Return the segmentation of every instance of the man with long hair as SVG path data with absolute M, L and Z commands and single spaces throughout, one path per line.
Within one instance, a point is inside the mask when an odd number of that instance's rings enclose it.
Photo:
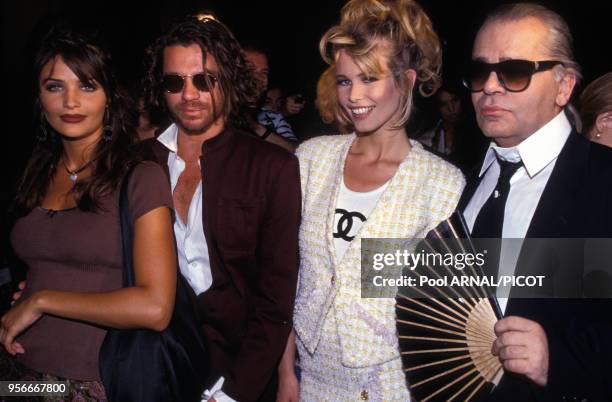
M 174 225 L 180 268 L 195 293 L 195 302 L 210 353 L 211 375 L 206 381 L 209 400 L 226 401 L 273 400 L 276 393 L 273 377 L 292 325 L 292 312 L 296 286 L 298 263 L 297 233 L 301 210 L 298 162 L 293 155 L 240 129 L 246 125 L 245 113 L 256 100 L 256 79 L 243 58 L 240 46 L 230 31 L 214 17 L 187 17 L 154 42 L 148 49 L 149 66 L 144 80 L 145 100 L 152 116 L 162 117 L 172 122 L 158 137 L 142 144 L 146 153 L 166 168 L 172 189 L 176 218 Z

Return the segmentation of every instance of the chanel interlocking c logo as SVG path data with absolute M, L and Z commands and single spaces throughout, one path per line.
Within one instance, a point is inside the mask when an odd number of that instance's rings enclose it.
M 334 238 L 340 238 L 348 242 L 352 241 L 354 238 L 354 236 L 348 236 L 353 226 L 353 220 L 356 218 L 364 222 L 366 221 L 366 217 L 362 214 L 356 211 L 350 212 L 344 209 L 338 208 L 335 211 L 335 213 L 340 215 L 337 225 L 336 232 L 333 234 Z

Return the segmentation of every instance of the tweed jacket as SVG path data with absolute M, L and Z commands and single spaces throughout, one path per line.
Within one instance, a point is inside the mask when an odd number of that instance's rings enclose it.
M 294 312 L 294 329 L 309 353 L 314 353 L 321 339 L 321 331 L 327 315 L 331 312 L 336 315 L 338 337 L 342 351 L 342 364 L 348 367 L 365 367 L 386 362 L 399 357 L 393 298 L 361 298 L 360 258 L 361 238 L 407 238 L 422 237 L 454 211 L 465 183 L 462 173 L 455 167 L 427 151 L 417 141 L 411 141 L 412 148 L 376 204 L 370 215 L 357 234 L 341 260 L 337 261 L 333 238 L 334 214 L 346 157 L 355 135 L 350 134 L 314 138 L 304 143 L 298 149 L 302 191 L 302 222 L 299 233 L 299 243 L 301 259 L 297 294 Z

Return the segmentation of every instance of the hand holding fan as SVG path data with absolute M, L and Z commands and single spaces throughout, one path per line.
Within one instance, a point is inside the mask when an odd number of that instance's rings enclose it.
M 496 300 L 489 288 L 472 284 L 468 286 L 437 286 L 400 288 L 397 295 L 396 314 L 400 348 L 408 385 L 414 398 L 419 402 L 434 401 L 473 401 L 482 393 L 491 391 L 486 385 L 502 372 L 502 366 L 498 358 L 491 353 L 491 347 L 496 338 L 493 328 L 502 315 Z M 477 253 L 461 214 L 456 211 L 452 216 L 432 230 L 416 249 L 432 254 Z M 431 278 L 441 278 L 482 277 L 482 268 L 474 264 L 458 269 L 452 266 L 434 267 L 423 263 L 411 269 L 404 268 L 404 274 L 418 278 L 425 275 Z

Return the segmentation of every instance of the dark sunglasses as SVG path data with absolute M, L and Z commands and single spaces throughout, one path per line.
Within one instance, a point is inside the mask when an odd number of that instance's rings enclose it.
M 551 60 L 543 61 L 533 61 L 513 59 L 496 63 L 491 64 L 480 61 L 472 61 L 469 66 L 467 75 L 463 82 L 464 86 L 468 88 L 471 92 L 479 92 L 483 90 L 491 72 L 495 72 L 500 83 L 508 92 L 521 92 L 529 87 L 532 75 L 538 72 L 549 70 L 563 62 Z
M 215 86 L 218 80 L 215 76 L 210 73 L 199 73 L 192 75 L 167 74 L 162 77 L 161 86 L 163 90 L 169 93 L 178 93 L 183 90 L 185 83 L 185 78 L 191 77 L 193 84 L 199 91 L 206 92 L 210 92 Z

